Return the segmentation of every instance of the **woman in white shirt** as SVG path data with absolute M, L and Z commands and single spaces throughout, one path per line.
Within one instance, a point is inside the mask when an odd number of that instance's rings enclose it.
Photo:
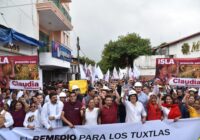
M 83 115 L 83 124 L 88 125 L 95 125 L 99 124 L 99 108 L 96 108 L 95 105 L 94 99 L 90 99 L 88 103 L 88 106 L 84 112 L 84 109 L 82 113 Z
M 145 123 L 147 114 L 142 103 L 138 101 L 137 93 L 133 90 L 131 90 L 130 92 L 129 90 L 128 100 L 126 100 L 127 93 L 126 95 L 125 93 L 122 101 L 125 106 L 126 110 L 126 118 L 125 122 L 128 123 L 136 123 L 140 122 Z
M 0 128 L 5 128 L 3 127 L 7 128 L 11 127 L 14 123 L 14 121 L 11 114 L 8 112 L 4 110 L 4 103 L 2 102 L 0 102 Z
M 26 113 L 26 115 L 23 123 L 24 127 L 28 128 L 33 129 L 41 127 L 40 121 L 39 118 L 39 114 L 38 109 L 35 108 L 37 107 L 35 103 L 31 103 L 30 107 L 30 111 Z

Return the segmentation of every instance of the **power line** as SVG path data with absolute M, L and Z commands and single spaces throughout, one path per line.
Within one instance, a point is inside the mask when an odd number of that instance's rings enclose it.
M 8 8 L 17 7 L 29 5 L 33 5 L 35 3 L 31 3 L 27 4 L 15 5 L 4 6 L 0 7 L 0 9 Z
M 84 53 L 84 52 L 81 46 L 80 49 L 80 50 L 82 54 L 86 57 L 88 56 Z M 77 37 L 77 35 L 75 31 L 76 30 L 72 30 L 73 34 L 74 32 L 75 37 Z M 87 43 L 85 41 L 81 40 L 81 42 L 85 43 L 86 45 Z
M 35 27 L 36 27 L 38 26 L 34 23 L 38 23 L 36 21 L 25 12 L 19 7 L 15 7 L 19 9 L 18 10 L 22 12 L 24 15 L 30 19 Z M 33 5 L 35 3 L 30 3 L 32 4 L 24 4 L 27 5 Z M 11 0 L 9 0 L 14 4 L 16 4 Z M 33 11 L 32 10 L 32 12 L 33 12 Z
M 80 50 L 85 57 L 87 57 L 85 53 L 84 53 L 82 49 L 80 49 Z
M 4 16 L 4 13 L 0 13 L 4 21 L 9 28 L 9 25 L 6 20 Z
M 15 3 L 11 0 L 9 1 L 14 4 L 9 6 L 0 7 L 0 9 L 6 8 L 10 8 L 14 7 L 17 8 L 18 11 L 22 12 L 25 16 L 31 20 L 33 25 L 36 27 L 39 27 L 34 23 L 37 23 L 35 20 L 24 11 L 18 6 L 34 5 L 36 3 L 23 4 L 19 5 L 15 5 Z M 5 17 L 4 16 L 4 18 L 5 18 Z

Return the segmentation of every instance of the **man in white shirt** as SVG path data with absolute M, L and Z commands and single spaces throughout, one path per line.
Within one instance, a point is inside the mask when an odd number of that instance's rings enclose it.
M 6 128 L 11 127 L 14 123 L 13 119 L 10 113 L 6 111 L 3 109 L 4 105 L 4 103 L 2 102 L 0 102 L 0 128 Z
M 41 119 L 42 123 L 48 130 L 52 130 L 53 128 L 62 127 L 61 114 L 63 107 L 63 103 L 57 99 L 57 94 L 55 92 L 51 92 L 53 93 L 50 93 L 49 98 L 50 96 L 50 102 L 45 103 L 42 109 L 41 115 Z
M 59 93 L 55 90 L 57 89 L 53 87 L 48 87 L 47 91 L 47 95 L 45 96 L 44 103 L 51 101 L 50 100 L 49 94 L 53 93 L 51 92 Z M 57 95 L 57 99 L 59 99 L 58 93 Z
M 127 101 L 126 98 L 127 94 L 124 95 L 123 100 L 122 102 L 124 103 L 126 110 L 126 121 L 124 122 L 131 123 L 136 123 L 140 122 L 145 123 L 147 114 L 144 108 L 142 103 L 138 101 L 138 99 L 136 91 L 132 90 L 129 92 L 128 99 Z

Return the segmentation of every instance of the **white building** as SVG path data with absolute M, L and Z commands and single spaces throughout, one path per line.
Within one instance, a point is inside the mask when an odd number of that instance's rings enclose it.
M 166 55 L 170 57 L 177 58 L 195 58 L 200 57 L 200 32 L 193 34 L 177 40 L 173 41 L 169 43 L 167 43 L 156 48 L 155 49 L 156 54 L 162 55 Z
M 156 65 L 156 58 L 165 58 L 165 55 L 152 55 L 150 56 L 139 56 L 136 60 L 135 58 L 134 64 L 139 70 L 141 75 L 140 76 L 141 79 L 145 80 L 149 80 L 153 79 L 155 75 Z
M 141 78 L 144 79 L 148 79 L 146 80 L 152 79 L 155 75 L 156 62 L 156 58 L 195 58 L 199 58 L 200 56 L 200 32 L 196 33 L 191 35 L 165 44 L 155 48 L 153 48 L 153 50 L 156 55 L 148 56 L 141 56 L 137 58 L 134 62 L 134 63 L 139 69 L 141 74 Z
M 40 72 L 42 75 L 43 81 L 62 80 L 67 81 L 69 76 L 70 66 L 71 49 L 70 44 L 70 35 L 69 31 L 71 31 L 73 27 L 71 23 L 71 18 L 69 12 L 69 4 L 72 0 L 16 0 L 18 1 L 10 0 L 1 0 L 0 5 L 0 24 L 14 29 L 19 32 L 36 39 L 42 41 L 46 43 L 45 47 L 39 49 L 39 54 Z M 30 48 L 26 48 L 23 54 L 19 52 L 15 52 L 14 56 L 15 55 L 29 55 L 38 54 L 37 49 L 34 51 L 30 50 Z M 12 55 L 7 51 L 1 47 L 0 47 L 0 54 L 5 55 Z

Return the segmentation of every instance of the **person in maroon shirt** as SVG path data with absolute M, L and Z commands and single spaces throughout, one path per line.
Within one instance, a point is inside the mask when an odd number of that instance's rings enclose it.
M 23 127 L 23 123 L 25 118 L 26 113 L 29 109 L 29 107 L 26 103 L 26 102 L 24 98 L 20 98 L 19 101 L 16 102 L 14 106 L 14 109 L 11 113 L 12 116 L 14 121 L 13 127 Z
M 82 116 L 84 108 L 82 108 L 82 104 L 81 102 L 77 100 L 77 96 L 75 92 L 71 92 L 69 96 L 69 101 L 64 103 L 63 111 L 62 112 L 61 117 L 63 121 L 63 125 L 67 125 L 71 128 L 74 128 L 74 125 L 81 125 L 82 123 Z
M 116 97 L 114 103 L 113 101 L 113 97 L 109 95 L 106 95 L 105 98 L 105 103 L 102 107 L 100 112 L 101 124 L 108 124 L 117 123 L 118 119 L 118 106 L 120 98 L 119 94 L 116 92 L 114 93 Z

